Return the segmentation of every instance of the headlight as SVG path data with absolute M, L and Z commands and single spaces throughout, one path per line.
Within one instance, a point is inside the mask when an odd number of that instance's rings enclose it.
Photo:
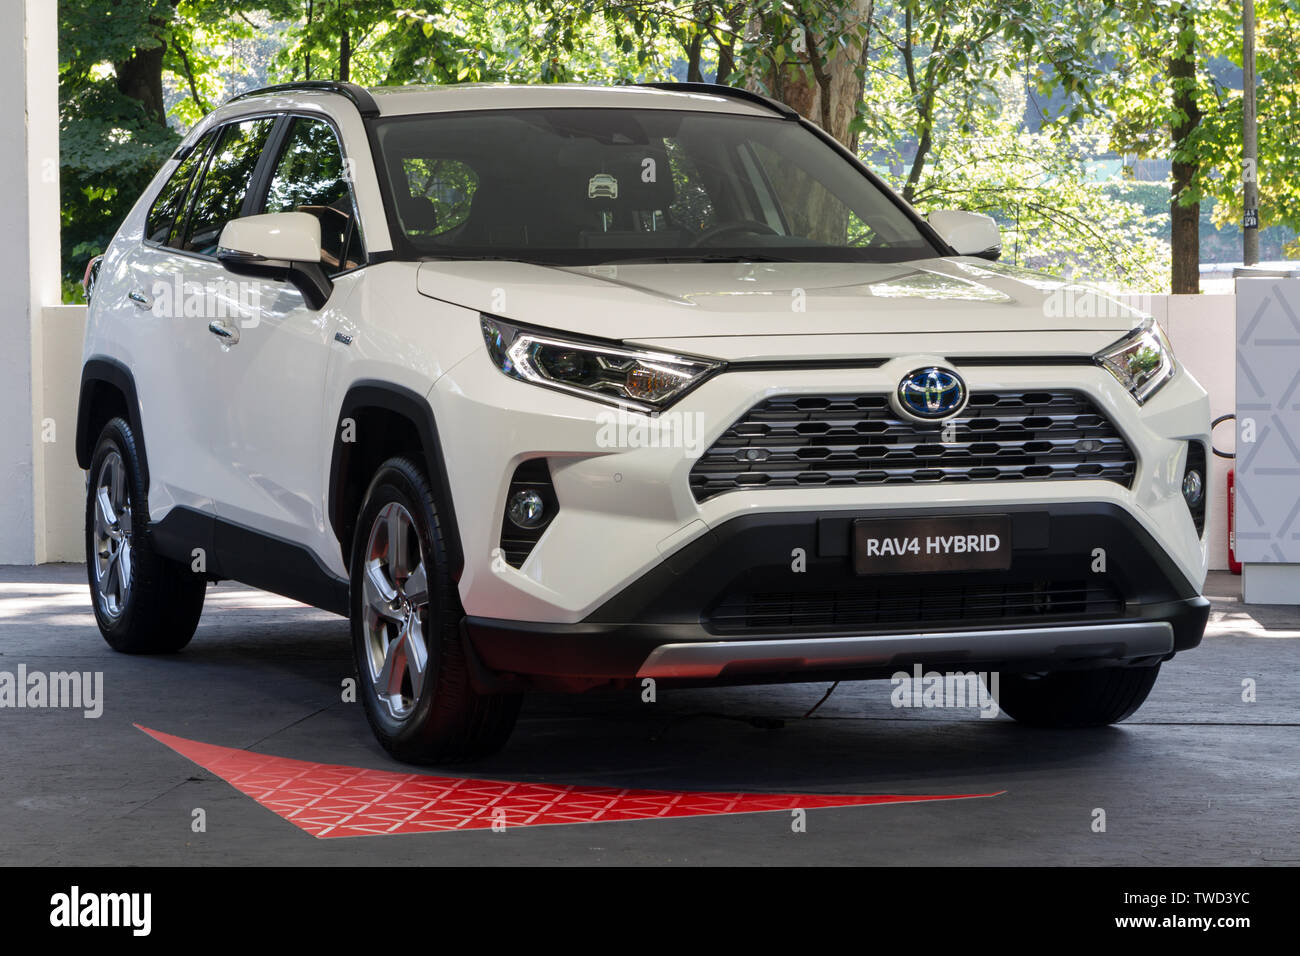
M 1109 370 L 1140 404 L 1144 403 L 1175 375 L 1177 366 L 1170 343 L 1159 325 L 1152 319 L 1147 319 L 1142 325 L 1117 342 L 1096 354 L 1094 358 L 1100 365 Z
M 645 412 L 662 410 L 720 367 L 720 363 L 581 339 L 572 339 L 517 327 L 497 318 L 482 315 L 481 325 L 490 358 L 504 374 L 520 380 Z

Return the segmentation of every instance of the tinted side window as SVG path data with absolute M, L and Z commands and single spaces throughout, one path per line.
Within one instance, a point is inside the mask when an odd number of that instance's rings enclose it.
M 203 175 L 190 211 L 184 240 L 180 248 L 208 255 L 215 255 L 220 232 L 227 222 L 239 216 L 250 182 L 273 122 L 270 118 L 229 124 L 222 129 L 211 159 Z
M 176 227 L 182 224 L 190 185 L 197 169 L 201 167 L 214 137 L 211 131 L 199 141 L 189 155 L 181 162 L 156 198 L 149 212 L 145 232 L 145 240 L 165 244 L 174 244 Z
M 340 147 L 332 127 L 322 121 L 299 117 L 294 119 L 269 185 L 265 206 L 266 213 L 297 211 L 312 214 L 320 221 L 322 240 L 322 265 L 331 273 L 357 267 L 365 262 L 355 206 L 345 170 Z

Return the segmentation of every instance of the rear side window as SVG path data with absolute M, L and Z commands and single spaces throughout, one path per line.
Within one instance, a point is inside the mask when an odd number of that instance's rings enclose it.
M 184 239 L 179 248 L 206 255 L 215 255 L 220 234 L 226 223 L 239 216 L 254 172 L 273 123 L 273 119 L 265 118 L 234 123 L 223 127 L 207 167 L 202 175 L 189 215 Z
M 209 131 L 180 163 L 155 200 L 148 215 L 145 232 L 145 240 L 162 244 L 176 244 L 176 231 L 179 225 L 183 225 L 184 212 L 191 182 L 197 170 L 201 167 L 215 135 Z
M 322 242 L 322 266 L 331 274 L 364 265 L 364 254 L 356 210 L 339 143 L 332 127 L 323 121 L 298 117 L 293 120 L 269 184 L 264 211 L 270 213 L 297 211 L 311 214 L 320 221 Z

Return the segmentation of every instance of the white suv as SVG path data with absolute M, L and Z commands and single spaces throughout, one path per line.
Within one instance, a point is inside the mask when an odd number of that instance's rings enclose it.
M 401 760 L 442 761 L 488 753 L 507 740 L 525 689 L 878 678 L 916 667 L 998 672 L 1001 709 L 1030 724 L 1083 727 L 1124 719 L 1144 701 L 1162 662 L 1202 639 L 1208 399 L 1150 319 L 1088 290 L 997 262 L 999 236 L 989 217 L 951 211 L 922 219 L 841 146 L 783 106 L 747 92 L 703 85 L 363 89 L 346 83 L 279 86 L 236 98 L 197 125 L 131 212 L 93 274 L 77 436 L 78 461 L 88 472 L 86 539 L 93 608 L 107 642 L 128 654 L 176 651 L 192 638 L 209 581 L 232 578 L 350 617 L 362 699 L 378 740 Z

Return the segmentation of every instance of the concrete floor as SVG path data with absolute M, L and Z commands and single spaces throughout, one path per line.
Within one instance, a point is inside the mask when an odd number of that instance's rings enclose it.
M 201 741 L 281 756 L 370 768 L 404 770 L 375 744 L 359 705 L 340 702 L 340 681 L 352 672 L 347 623 L 336 617 L 236 585 L 212 587 L 198 633 L 187 651 L 170 658 L 131 658 L 110 652 L 95 628 L 81 566 L 0 567 L 0 669 L 103 671 L 106 704 L 99 720 L 68 710 L 0 710 L 0 864 L 375 864 L 379 863 L 1189 865 L 1300 863 L 1300 693 L 1300 608 L 1242 606 L 1239 579 L 1215 573 L 1206 587 L 1216 606 L 1204 645 L 1166 665 L 1147 705 L 1121 727 L 1079 732 L 1037 731 L 963 711 L 910 711 L 891 708 L 888 682 L 845 684 L 808 720 L 797 719 L 824 694 L 825 684 L 661 693 L 653 705 L 633 693 L 532 697 L 506 750 L 472 767 L 440 771 L 455 776 L 670 789 L 850 793 L 1007 793 L 989 799 L 811 810 L 806 832 L 794 833 L 787 813 L 317 840 L 134 728 L 133 723 Z M 782 730 L 763 730 L 731 718 L 759 715 L 788 718 Z M 207 832 L 190 832 L 193 809 L 206 811 Z M 1245 678 L 1257 681 L 1257 703 L 1241 701 Z M 1095 807 L 1106 811 L 1106 833 L 1092 832 Z

